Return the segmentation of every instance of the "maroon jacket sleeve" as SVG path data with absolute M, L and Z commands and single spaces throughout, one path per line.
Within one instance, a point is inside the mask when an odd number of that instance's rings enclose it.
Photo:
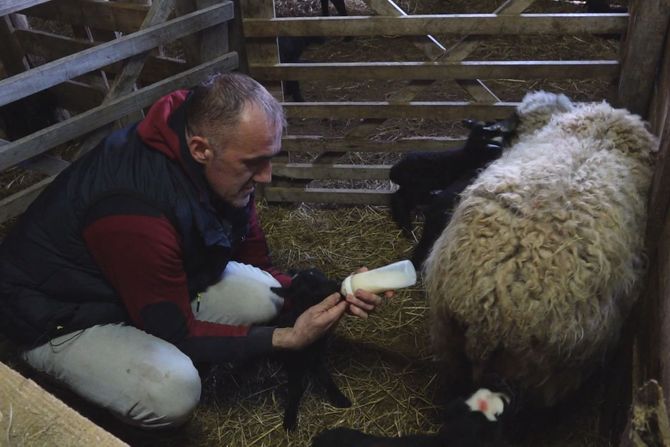
M 269 250 L 265 236 L 260 224 L 255 204 L 252 202 L 250 206 L 249 217 L 249 230 L 245 239 L 233 253 L 233 259 L 240 262 L 253 265 L 266 271 L 278 280 L 283 287 L 288 287 L 291 281 L 291 277 L 273 266 L 270 256 Z
M 272 327 L 233 326 L 196 320 L 192 312 L 185 273 L 182 263 L 182 255 L 179 235 L 168 219 L 158 214 L 119 214 L 100 217 L 88 223 L 83 231 L 83 237 L 93 257 L 107 279 L 118 293 L 126 308 L 132 321 L 137 327 L 175 344 L 196 360 L 213 360 L 226 361 L 236 358 L 271 351 Z M 233 354 L 228 357 L 220 353 L 226 349 Z

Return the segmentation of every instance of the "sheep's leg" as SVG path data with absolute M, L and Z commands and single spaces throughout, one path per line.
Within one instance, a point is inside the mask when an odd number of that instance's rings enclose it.
M 317 380 L 325 389 L 329 402 L 334 406 L 340 408 L 346 408 L 351 406 L 351 402 L 339 389 L 337 385 L 334 381 L 323 360 L 324 359 L 318 359 L 313 370 Z
M 329 16 L 329 0 L 321 0 L 322 15 L 325 16 Z

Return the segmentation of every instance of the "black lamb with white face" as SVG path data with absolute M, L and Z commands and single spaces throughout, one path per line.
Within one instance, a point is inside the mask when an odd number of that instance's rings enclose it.
M 286 350 L 279 353 L 287 372 L 287 379 L 288 395 L 283 424 L 287 430 L 294 430 L 297 426 L 297 417 L 301 399 L 307 385 L 306 381 L 310 375 L 325 389 L 328 399 L 332 405 L 342 408 L 349 407 L 352 402 L 339 390 L 325 364 L 325 358 L 327 349 L 328 337 L 323 337 L 310 345 L 300 350 Z M 340 291 L 340 283 L 330 279 L 323 273 L 317 269 L 312 268 L 298 272 L 293 276 L 291 284 L 288 288 L 271 288 L 275 293 L 289 300 L 290 307 L 286 312 L 279 316 L 275 323 L 280 327 L 291 327 L 302 313 L 312 306 L 321 302 L 324 298 Z
M 389 179 L 400 187 L 391 195 L 391 211 L 393 219 L 406 234 L 411 233 L 411 214 L 418 207 L 428 205 L 424 213 L 425 218 L 422 237 L 415 249 L 411 260 L 417 269 L 421 266 L 434 242 L 446 226 L 451 216 L 451 212 L 460 194 L 486 165 L 501 156 L 504 147 L 508 145 L 514 134 L 517 122 L 516 115 L 511 118 L 494 122 L 467 120 L 463 122 L 471 131 L 463 147 L 443 152 L 416 152 L 408 154 L 391 168 Z

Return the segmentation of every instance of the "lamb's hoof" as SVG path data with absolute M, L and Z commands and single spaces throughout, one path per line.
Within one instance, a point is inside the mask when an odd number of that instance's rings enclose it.
M 347 408 L 352 406 L 352 404 L 350 400 L 345 396 L 341 394 L 342 395 L 336 396 L 331 396 L 330 400 L 332 405 L 338 408 Z
M 295 415 L 291 415 L 285 414 L 283 422 L 283 426 L 286 431 L 293 432 L 297 427 L 297 414 Z

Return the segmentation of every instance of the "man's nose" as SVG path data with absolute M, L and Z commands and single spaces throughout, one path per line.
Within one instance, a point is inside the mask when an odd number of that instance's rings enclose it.
M 272 166 L 270 160 L 261 167 L 258 170 L 254 175 L 253 180 L 257 183 L 270 183 L 272 179 Z

